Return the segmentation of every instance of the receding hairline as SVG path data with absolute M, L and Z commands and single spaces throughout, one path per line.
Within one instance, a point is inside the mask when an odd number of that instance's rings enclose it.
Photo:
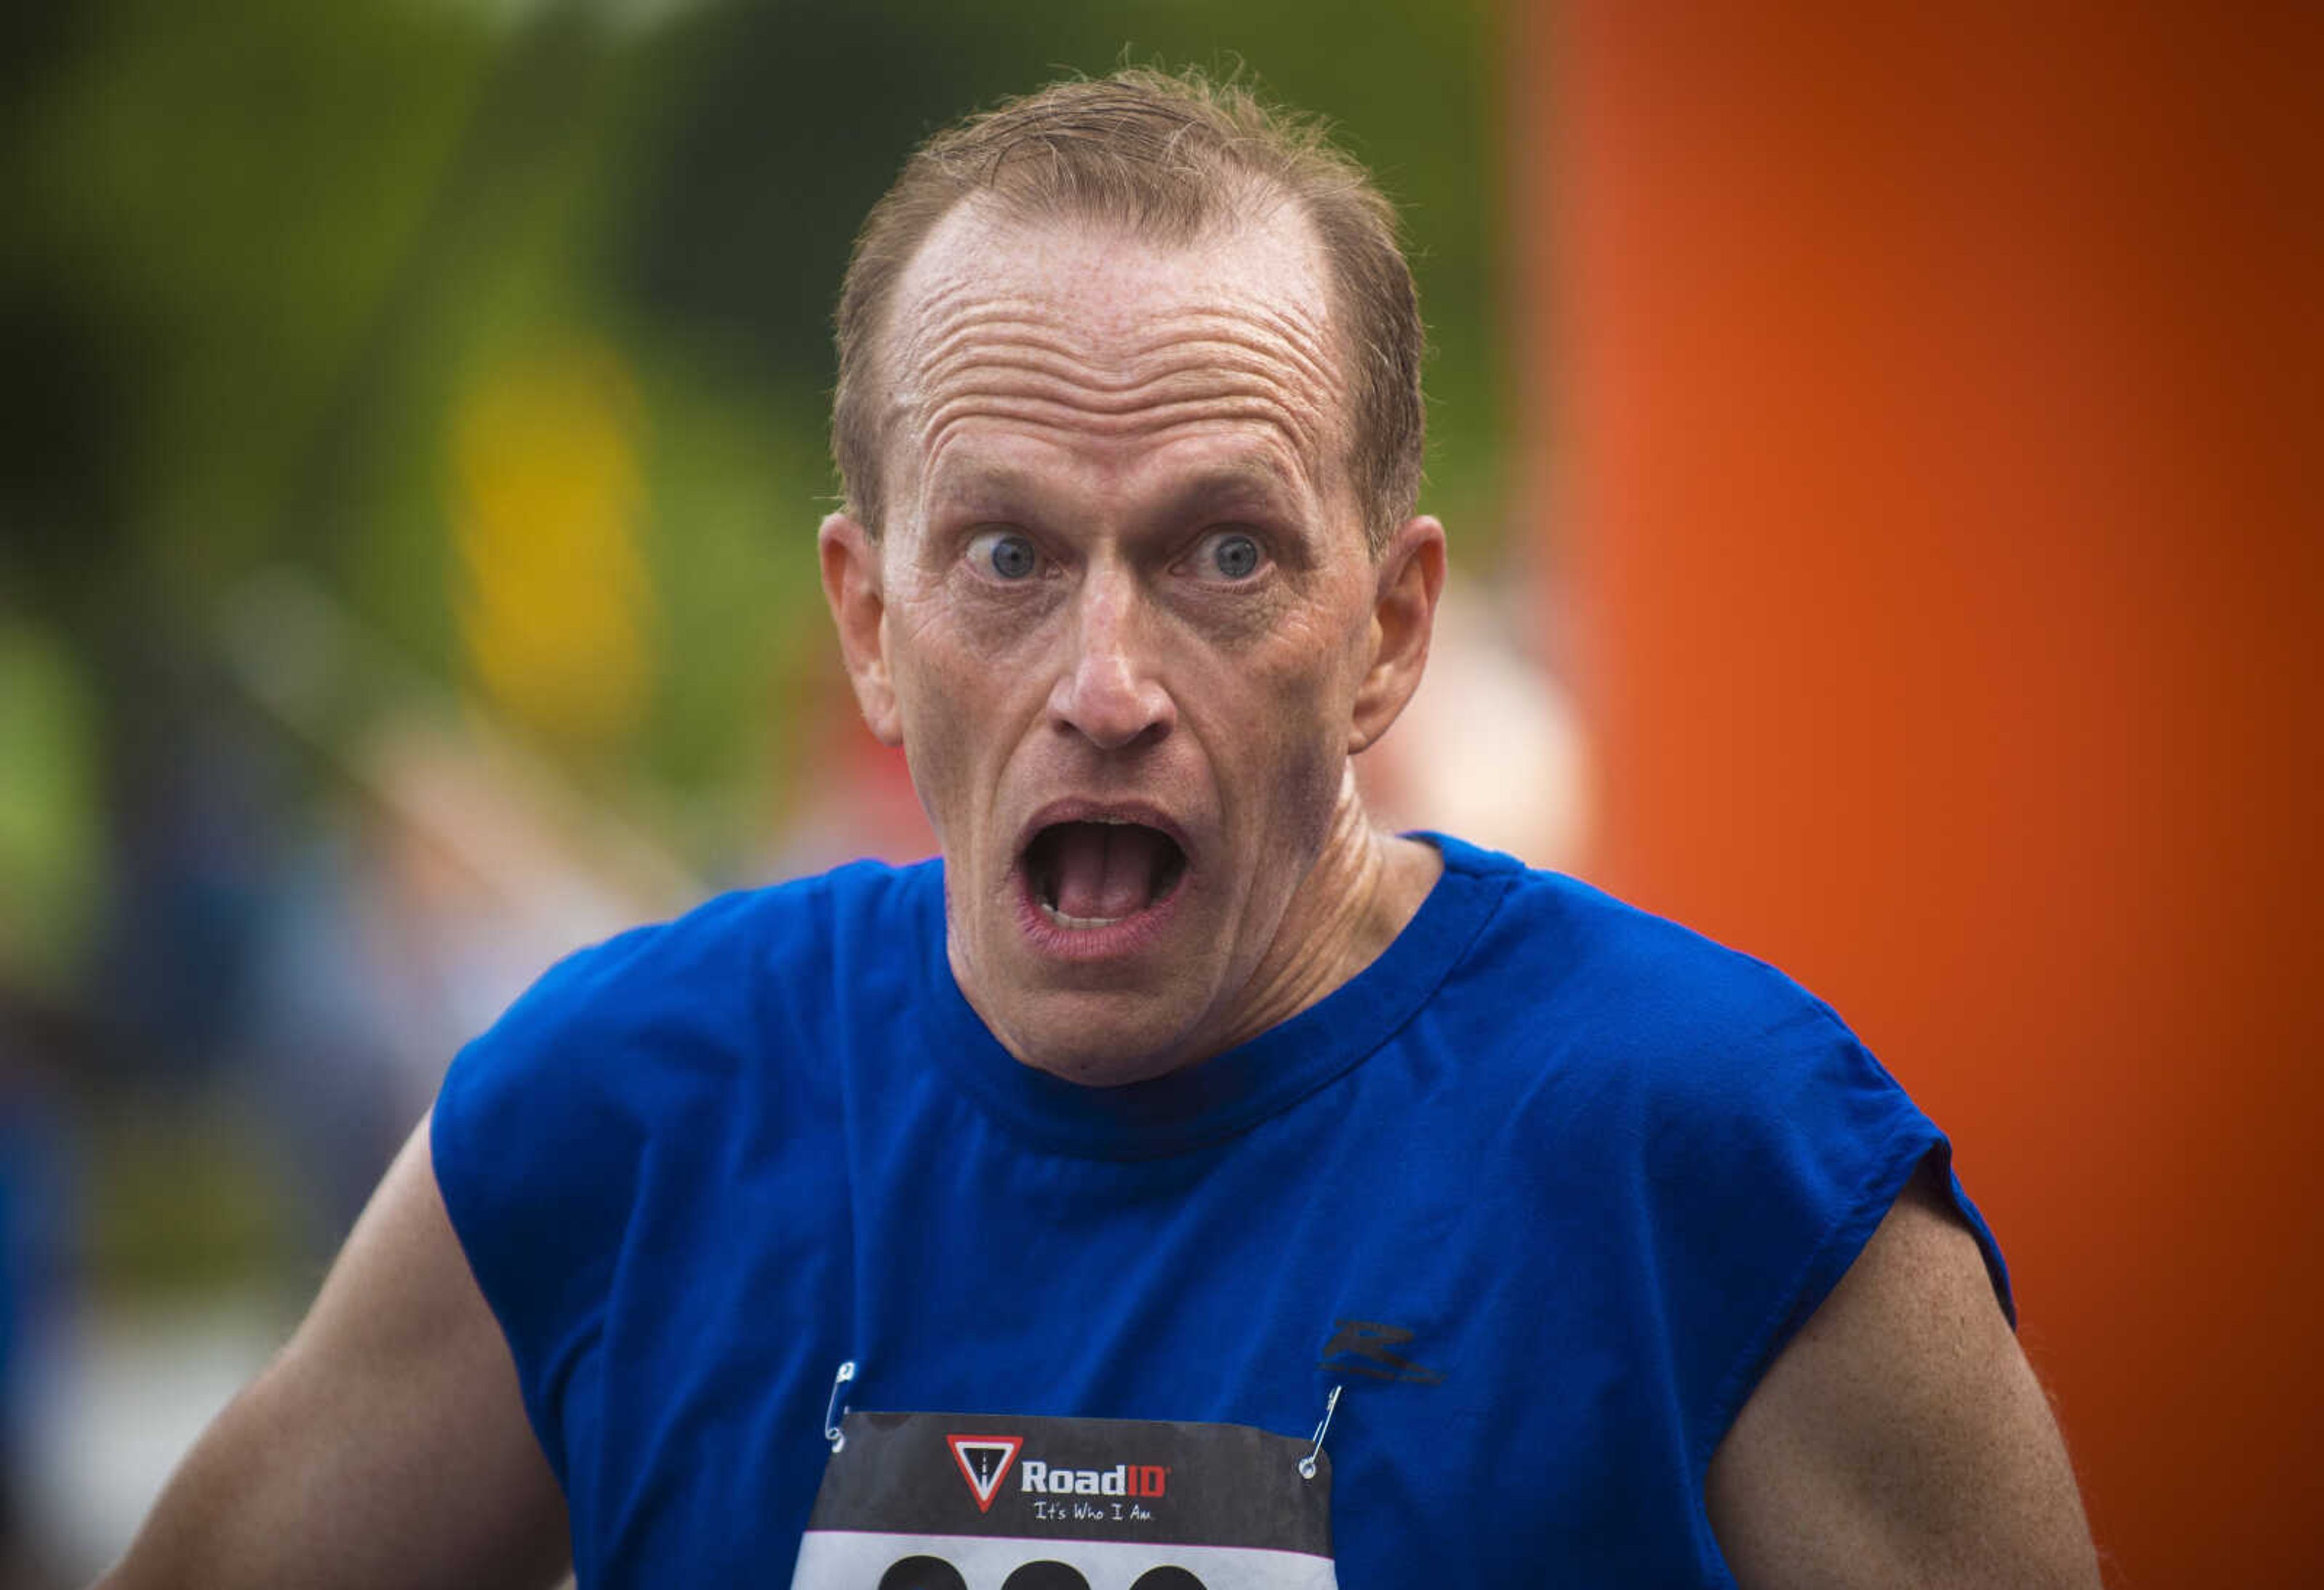
M 892 440 L 887 430 L 913 400 L 916 386 L 913 358 L 926 359 L 925 335 L 934 299 L 947 290 L 927 274 L 945 246 L 974 241 L 976 227 L 991 237 L 1056 235 L 1101 240 L 1117 236 L 1128 247 L 1160 259 L 1204 248 L 1273 244 L 1269 230 L 1286 225 L 1295 227 L 1279 255 L 1312 290 L 1328 406 L 1339 443 L 1346 448 L 1354 442 L 1346 414 L 1352 396 L 1351 335 L 1331 260 L 1314 223 L 1286 193 L 1279 204 L 1249 215 L 1222 214 L 1184 237 L 1155 238 L 1118 219 L 1029 210 L 989 192 L 965 194 L 927 234 L 899 271 L 871 342 L 870 374 L 884 398 L 872 413 L 880 427 L 882 456 Z M 1271 310 L 1305 310 L 1293 292 L 1254 294 L 1261 320 L 1278 318 Z
M 1136 66 L 1100 79 L 1069 78 L 996 106 L 936 133 L 915 152 L 859 231 L 835 317 L 841 367 L 831 435 L 848 507 L 876 536 L 882 521 L 887 439 L 873 413 L 883 407 L 899 280 L 936 228 L 967 200 L 985 201 L 1032 222 L 1118 223 L 1149 246 L 1161 247 L 1250 225 L 1284 206 L 1304 217 L 1320 254 L 1327 329 L 1337 344 L 1335 376 L 1351 444 L 1340 462 L 1356 490 L 1366 543 L 1377 555 L 1416 506 L 1425 450 L 1425 410 L 1419 381 L 1426 338 L 1396 209 L 1360 164 L 1334 144 L 1327 123 L 1268 101 L 1244 82 Z

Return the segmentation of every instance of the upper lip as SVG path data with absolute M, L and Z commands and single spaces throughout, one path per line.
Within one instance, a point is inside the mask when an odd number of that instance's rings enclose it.
M 1111 823 L 1140 824 L 1157 830 L 1170 839 L 1190 863 L 1194 853 L 1188 835 L 1177 821 L 1157 805 L 1142 800 L 1067 796 L 1053 800 L 1038 809 L 1020 829 L 1014 853 L 1021 858 L 1036 838 L 1047 827 L 1064 823 Z

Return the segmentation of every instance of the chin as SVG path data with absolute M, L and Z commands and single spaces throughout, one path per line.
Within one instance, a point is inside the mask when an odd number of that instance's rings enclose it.
M 1188 1053 L 1186 1025 L 1160 1018 L 1161 1012 L 1124 1007 L 1143 1003 L 1137 995 L 1073 996 L 1056 1002 L 1019 1029 L 1021 1039 L 1012 1048 L 1023 1062 L 1064 1080 L 1086 1086 L 1111 1087 L 1147 1080 L 1183 1068 L 1198 1057 Z

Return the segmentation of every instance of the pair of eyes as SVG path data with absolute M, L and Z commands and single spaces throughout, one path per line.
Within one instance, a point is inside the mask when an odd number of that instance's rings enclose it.
M 1267 556 L 1258 538 L 1249 531 L 1229 527 L 1207 531 L 1195 545 L 1190 561 L 1198 578 L 1233 584 L 1252 579 L 1264 569 Z M 968 543 L 966 556 L 977 572 L 1005 584 L 1034 579 L 1043 569 L 1044 557 L 1033 539 L 1019 530 L 997 528 L 979 531 Z

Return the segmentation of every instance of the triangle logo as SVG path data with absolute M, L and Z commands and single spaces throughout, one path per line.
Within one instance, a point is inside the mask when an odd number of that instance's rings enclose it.
M 956 1465 L 975 1498 L 981 1512 L 988 1512 L 1003 1479 L 1015 1460 L 1024 1439 L 1020 1437 L 952 1435 L 945 1438 Z

